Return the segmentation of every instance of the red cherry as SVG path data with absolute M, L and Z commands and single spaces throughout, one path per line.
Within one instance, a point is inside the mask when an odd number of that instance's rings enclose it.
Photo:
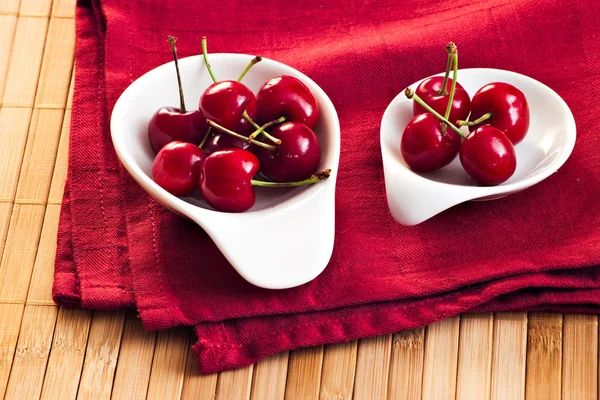
M 415 92 L 422 100 L 440 114 L 445 115 L 453 80 L 450 77 L 446 86 L 446 94 L 440 95 L 439 92 L 443 85 L 444 77 L 438 76 L 425 79 L 420 83 Z M 458 120 L 464 120 L 468 118 L 471 111 L 471 100 L 468 94 L 461 85 L 457 81 L 452 106 L 448 120 L 454 124 Z M 427 112 L 423 107 L 416 102 L 413 102 L 413 112 L 415 116 Z
M 154 152 L 157 153 L 167 144 L 175 140 L 191 143 L 197 145 L 201 142 L 208 129 L 208 125 L 205 118 L 199 110 L 189 111 L 186 110 L 180 73 L 178 65 L 177 52 L 175 45 L 176 38 L 172 36 L 168 36 L 168 41 L 172 51 L 176 70 L 178 87 L 180 98 L 180 108 L 170 107 L 162 107 L 155 113 L 149 122 L 148 127 L 148 134 L 150 145 Z
M 511 141 L 515 145 L 523 140 L 529 128 L 530 120 L 530 114 L 527 100 L 522 92 L 512 85 L 502 82 L 495 82 L 483 86 L 473 97 L 471 105 L 472 114 L 469 120 L 474 121 L 491 112 L 493 116 L 483 122 L 469 127 L 471 132 L 483 125 L 491 125 L 504 132 Z
M 244 112 L 249 106 L 251 113 L 253 107 L 252 103 L 257 101 L 252 91 L 240 82 L 229 80 L 217 82 L 208 87 L 201 97 L 199 103 L 199 107 L 206 119 L 209 119 L 228 129 L 236 131 L 237 129 L 246 125 L 241 122 Z
M 457 133 L 449 128 L 444 135 L 440 121 L 431 113 L 424 113 L 416 116 L 407 124 L 402 135 L 401 144 L 401 152 L 404 159 L 408 166 L 413 170 L 419 172 L 423 172 L 432 171 L 443 167 L 448 164 L 457 156 L 461 143 L 461 138 Z
M 201 141 L 208 129 L 208 125 L 202 113 L 198 110 L 181 113 L 179 108 L 173 107 L 161 107 L 153 116 L 149 122 L 148 127 L 148 136 L 151 148 L 156 154 L 167 144 L 173 141 L 179 141 L 191 143 L 197 146 Z
M 196 145 L 179 141 L 174 141 L 164 146 L 158 153 L 153 163 L 152 172 L 152 176 L 155 182 L 170 193 L 177 196 L 188 196 L 196 189 L 200 171 L 201 162 L 206 158 L 206 153 Z
M 477 182 L 483 185 L 496 185 L 505 181 L 511 177 L 515 171 L 516 167 L 516 157 L 513 145 L 508 137 L 500 130 L 491 126 L 487 125 L 481 127 L 469 134 L 463 142 L 459 152 L 461 164 L 467 173 Z
M 319 116 L 319 110 L 316 98 L 307 86 L 295 77 L 286 75 L 282 75 L 266 81 L 257 93 L 257 103 L 258 109 L 257 122 L 261 125 L 283 116 L 289 121 L 302 123 L 312 129 L 316 126 Z
M 217 151 L 208 156 L 202 164 L 199 181 L 201 193 L 206 202 L 217 211 L 232 212 L 243 212 L 251 208 L 255 201 L 255 194 L 250 180 L 258 173 L 260 165 L 258 160 L 254 154 L 248 151 L 240 149 L 229 149 Z
M 246 140 L 241 139 L 230 135 L 225 133 L 216 133 L 209 137 L 203 148 L 207 154 L 211 154 L 217 151 L 222 150 L 235 148 L 244 149 L 244 150 L 249 149 L 250 143 Z
M 309 177 L 315 173 L 319 167 L 321 155 L 319 141 L 313 130 L 301 123 L 293 122 L 286 122 L 276 127 L 271 133 L 272 136 L 281 140 L 281 144 L 274 150 L 270 150 L 253 146 L 261 162 L 261 172 L 268 178 L 276 182 L 282 182 L 297 181 L 305 179 Z

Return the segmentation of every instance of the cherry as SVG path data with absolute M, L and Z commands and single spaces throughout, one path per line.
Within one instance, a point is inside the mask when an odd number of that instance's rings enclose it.
M 467 173 L 478 183 L 484 185 L 496 185 L 505 181 L 511 177 L 515 171 L 516 167 L 516 156 L 513 145 L 507 135 L 500 130 L 492 126 L 486 125 L 478 128 L 473 132 L 471 132 L 463 142 L 459 152 L 461 164 Z
M 404 130 L 401 141 L 401 153 L 406 163 L 413 170 L 419 172 L 426 172 L 435 170 L 443 167 L 450 163 L 458 154 L 461 143 L 461 136 L 451 130 L 443 134 L 441 122 L 432 113 L 424 113 L 416 116 L 408 123 Z
M 321 158 L 321 154 L 319 140 L 313 131 L 307 126 L 301 123 L 295 122 L 286 122 L 276 127 L 271 133 L 275 137 L 281 140 L 281 144 L 275 150 L 271 150 L 262 148 L 257 148 L 256 153 L 261 163 L 261 171 L 266 177 L 275 182 L 281 182 L 301 180 L 307 178 L 316 172 L 319 166 Z
M 463 120 L 469 117 L 471 109 L 471 100 L 468 94 L 461 85 L 457 82 L 458 54 L 456 45 L 451 41 L 446 47 L 448 54 L 448 61 L 445 76 L 440 78 L 439 76 L 427 78 L 419 84 L 415 92 L 423 101 L 440 114 L 445 116 L 445 118 L 454 123 L 458 120 Z M 413 112 L 415 116 L 426 112 L 425 108 L 416 102 L 413 102 Z M 451 103 L 449 103 L 449 94 L 452 90 L 452 85 L 455 85 L 454 97 Z M 454 66 L 454 79 L 449 79 L 449 74 L 451 66 Z M 451 104 L 450 108 L 447 107 Z
M 180 98 L 180 107 L 163 107 L 158 110 L 149 121 L 148 128 L 148 137 L 152 150 L 157 154 L 167 143 L 177 140 L 195 144 L 199 144 L 208 128 L 205 118 L 199 110 L 189 111 L 186 110 L 177 57 L 175 44 L 176 38 L 169 35 L 168 40 L 173 53 L 177 75 Z
M 257 123 L 262 124 L 282 116 L 286 117 L 288 121 L 302 123 L 312 129 L 314 129 L 318 121 L 319 115 L 319 109 L 316 99 L 308 87 L 295 77 L 283 75 L 269 79 L 259 90 L 257 96 L 257 104 L 258 108 Z
M 218 211 L 233 212 L 243 212 L 251 208 L 255 202 L 255 194 L 251 182 L 252 178 L 258 173 L 260 166 L 259 162 L 255 155 L 249 151 L 238 149 L 230 149 L 217 151 L 208 156 L 202 165 L 199 182 L 201 193 L 207 204 Z
M 470 118 L 473 122 L 458 121 L 459 125 L 469 125 L 469 130 L 473 131 L 483 125 L 490 125 L 495 127 L 504 133 L 511 141 L 515 145 L 523 140 L 528 131 L 530 123 L 530 114 L 527 100 L 522 92 L 512 85 L 502 82 L 495 82 L 486 85 L 479 89 L 472 99 L 471 108 L 472 112 Z
M 217 151 L 208 156 L 201 165 L 199 184 L 202 196 L 209 205 L 217 211 L 234 212 L 244 212 L 253 206 L 256 198 L 253 186 L 274 187 L 291 187 L 312 184 L 328 178 L 330 174 L 330 170 L 323 171 L 303 181 L 282 183 L 259 181 L 253 179 L 258 172 L 260 165 L 256 156 L 247 150 L 237 149 L 230 149 Z
M 250 148 L 251 144 L 246 140 L 235 137 L 228 134 L 222 133 L 215 133 L 210 136 L 203 148 L 207 154 L 211 154 L 217 151 L 226 149 L 237 148 L 246 150 Z
M 241 83 L 233 80 L 226 80 L 217 82 L 208 87 L 200 98 L 199 104 L 199 108 L 205 117 L 228 129 L 238 131 L 247 131 L 249 127 L 253 127 L 243 117 L 245 112 L 255 112 L 256 108 L 256 99 L 253 92 L 247 87 Z
M 202 149 L 195 145 L 190 143 L 179 141 L 173 141 L 164 146 L 158 153 L 153 163 L 152 172 L 153 180 L 160 186 L 172 194 L 178 196 L 186 196 L 191 194 L 196 188 L 200 172 L 200 166 L 202 161 L 206 158 L 206 154 Z

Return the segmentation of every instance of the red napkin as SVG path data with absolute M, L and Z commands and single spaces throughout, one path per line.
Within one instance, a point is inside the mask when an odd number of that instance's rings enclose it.
M 80 0 L 77 11 L 76 81 L 71 135 L 69 172 L 60 223 L 53 298 L 60 304 L 99 309 L 136 307 L 147 329 L 163 329 L 183 324 L 193 326 L 199 338 L 195 347 L 203 373 L 244 366 L 281 350 L 366 337 L 423 325 L 465 311 L 538 310 L 597 312 L 600 308 L 600 161 L 600 122 L 600 38 L 596 32 L 600 19 L 595 0 L 553 1 L 512 0 L 480 2 L 465 0 L 378 1 L 228 2 L 209 0 L 200 2 L 158 1 Z M 336 201 L 336 238 L 332 260 L 322 275 L 308 284 L 290 290 L 270 291 L 254 287 L 239 277 L 201 228 L 161 208 L 134 182 L 118 162 L 109 135 L 109 115 L 118 96 L 132 81 L 149 70 L 172 59 L 164 39 L 170 34 L 177 36 L 180 56 L 199 54 L 201 36 L 208 36 L 210 51 L 260 54 L 298 68 L 316 81 L 332 97 L 341 121 L 342 149 Z M 379 146 L 379 125 L 384 109 L 394 96 L 411 83 L 445 68 L 445 44 L 451 39 L 459 45 L 461 67 L 492 67 L 516 71 L 540 80 L 556 90 L 569 103 L 578 124 L 578 140 L 570 160 L 553 176 L 528 190 L 497 201 L 464 203 L 416 227 L 403 227 L 391 219 L 386 203 Z

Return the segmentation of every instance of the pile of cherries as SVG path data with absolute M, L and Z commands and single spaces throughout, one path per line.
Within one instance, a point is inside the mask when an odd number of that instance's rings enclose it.
M 174 57 L 180 96 L 180 107 L 162 107 L 153 116 L 148 125 L 149 144 L 156 155 L 151 173 L 155 182 L 170 193 L 177 196 L 189 196 L 197 189 L 206 202 L 215 210 L 229 212 L 242 212 L 251 208 L 255 202 L 254 186 L 269 187 L 293 187 L 317 183 L 328 178 L 331 170 L 318 171 L 321 158 L 320 142 L 313 130 L 319 120 L 319 109 L 316 99 L 307 86 L 296 78 L 285 75 L 275 77 L 265 82 L 256 95 L 240 81 L 252 66 L 261 61 L 261 55 L 253 58 L 237 80 L 217 81 L 208 61 L 206 38 L 201 39 L 205 64 L 214 83 L 206 89 L 199 99 L 199 108 L 190 111 L 186 109 L 177 57 L 176 38 L 169 36 L 168 40 Z M 260 172 L 267 180 L 254 179 Z
M 401 141 L 401 153 L 407 165 L 414 171 L 425 172 L 436 170 L 447 165 L 459 155 L 461 164 L 465 170 L 479 185 L 497 185 L 509 179 L 515 171 L 517 162 L 514 146 L 523 140 L 529 130 L 530 116 L 527 100 L 521 91 L 508 83 L 500 82 L 489 83 L 478 90 L 472 99 L 457 81 L 458 55 L 456 45 L 451 42 L 446 47 L 448 59 L 445 77 L 431 77 L 422 81 L 414 92 L 409 87 L 404 91 L 407 98 L 414 100 L 413 107 L 414 116 L 404 129 Z M 459 129 L 460 126 L 468 126 L 470 133 L 466 134 Z M 449 72 L 453 67 L 453 78 L 449 80 Z

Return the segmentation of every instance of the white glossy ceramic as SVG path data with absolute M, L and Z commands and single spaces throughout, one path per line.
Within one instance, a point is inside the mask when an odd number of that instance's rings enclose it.
M 558 94 L 543 84 L 529 77 L 511 71 L 478 68 L 458 70 L 459 82 L 472 97 L 479 88 L 490 82 L 502 81 L 512 84 L 523 92 L 528 100 L 531 116 L 530 128 L 524 140 L 515 147 L 517 158 L 517 169 L 511 178 L 498 186 L 488 187 L 477 186 L 462 168 L 458 157 L 447 166 L 437 171 L 422 174 L 411 171 L 405 163 L 400 153 L 400 143 L 403 130 L 413 116 L 412 100 L 407 100 L 403 92 L 396 96 L 385 111 L 381 124 L 381 148 L 388 205 L 395 220 L 404 225 L 416 225 L 457 204 L 471 200 L 492 200 L 523 190 L 543 180 L 559 169 L 564 163 L 572 152 L 576 137 L 576 128 L 573 116 L 568 106 Z M 421 81 L 410 86 L 414 91 Z M 467 128 L 463 127 L 464 132 L 468 132 Z
M 211 209 L 198 195 L 184 198 L 175 197 L 157 185 L 151 178 L 151 169 L 154 156 L 147 139 L 147 124 L 154 112 L 162 106 L 180 106 L 173 62 L 161 66 L 145 74 L 130 85 L 116 102 L 111 119 L 111 133 L 115 149 L 120 159 L 133 178 L 157 201 L 173 211 L 190 219 L 199 225 L 207 232 L 224 255 L 241 276 L 254 285 L 274 289 L 294 287 L 312 280 L 324 270 L 332 254 L 334 239 L 334 197 L 340 149 L 340 130 L 338 116 L 332 103 L 323 90 L 309 78 L 295 69 L 278 62 L 264 58 L 245 77 L 243 82 L 255 93 L 266 80 L 284 74 L 295 76 L 306 84 L 318 100 L 321 116 L 315 131 L 321 142 L 322 155 L 321 168 L 332 168 L 332 174 L 328 180 L 315 185 L 291 189 L 256 188 L 257 200 L 251 210 L 240 214 L 218 212 Z M 187 108 L 196 107 L 201 94 L 212 82 L 200 55 L 179 60 Z M 218 79 L 236 79 L 253 56 L 238 54 L 210 54 L 210 63 Z

